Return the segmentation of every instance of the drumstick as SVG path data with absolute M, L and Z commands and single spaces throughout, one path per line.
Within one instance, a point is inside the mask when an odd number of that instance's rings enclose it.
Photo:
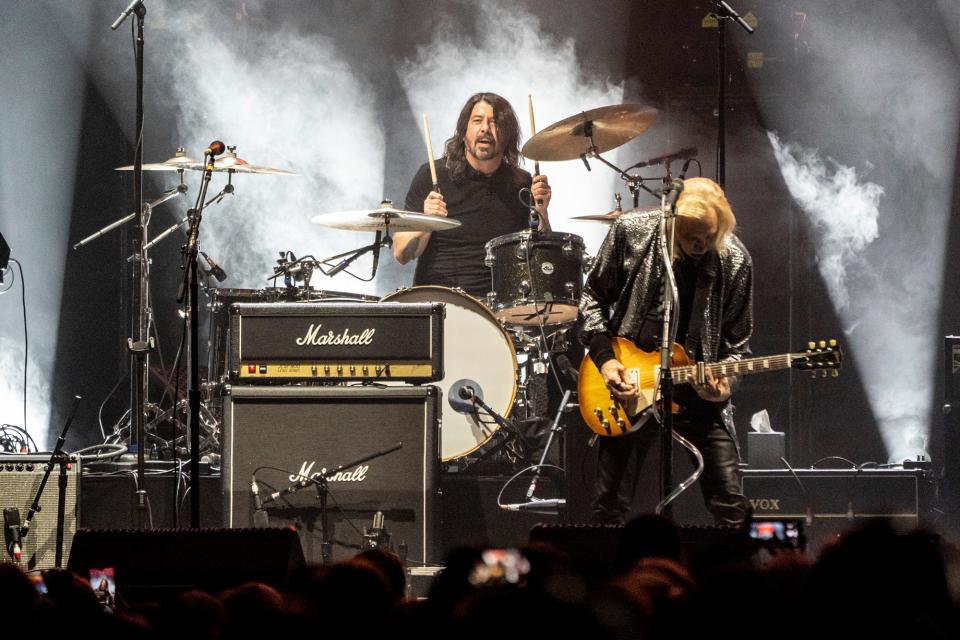
M 534 112 L 532 100 L 532 94 L 528 94 L 528 108 L 531 132 L 531 137 L 535 136 L 537 132 L 535 124 Z M 534 176 L 540 175 L 539 160 L 534 160 Z M 543 201 L 538 199 L 536 202 L 537 205 L 541 205 Z
M 424 112 L 423 117 L 423 122 L 424 138 L 426 147 L 429 166 L 431 175 L 433 191 L 440 193 L 437 177 L 436 169 L 433 154 L 431 139 L 427 116 Z

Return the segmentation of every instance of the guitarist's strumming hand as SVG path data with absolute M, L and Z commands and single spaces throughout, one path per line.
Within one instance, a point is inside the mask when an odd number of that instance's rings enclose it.
M 725 376 L 715 376 L 708 368 L 705 373 L 705 384 L 691 383 L 697 393 L 702 399 L 713 402 L 722 402 L 728 399 L 731 395 L 730 379 Z
M 623 399 L 637 397 L 638 390 L 637 386 L 628 381 L 626 374 L 626 370 L 622 363 L 615 359 L 610 359 L 603 363 L 600 369 L 601 376 L 607 388 L 616 396 Z

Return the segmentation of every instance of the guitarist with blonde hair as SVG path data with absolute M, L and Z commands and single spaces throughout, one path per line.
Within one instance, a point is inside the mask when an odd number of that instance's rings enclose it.
M 687 179 L 676 206 L 674 268 L 679 304 L 674 310 L 677 325 L 676 340 L 692 361 L 715 362 L 738 360 L 749 353 L 748 342 L 752 332 L 752 265 L 749 252 L 733 233 L 737 222 L 721 187 L 710 179 L 699 177 Z M 617 359 L 612 338 L 627 338 L 644 351 L 655 351 L 660 343 L 662 282 L 664 271 L 658 233 L 661 212 L 634 211 L 622 215 L 612 225 L 585 283 L 580 309 L 583 330 L 580 337 L 610 394 L 623 402 L 645 407 L 651 400 L 639 402 L 640 381 Z M 674 420 L 674 429 L 693 443 L 703 453 L 705 468 L 700 480 L 705 504 L 717 523 L 734 524 L 744 521 L 749 513 L 738 470 L 739 451 L 734 428 L 730 377 L 714 376 L 708 369 L 702 383 L 675 386 L 674 402 L 681 407 Z M 598 467 L 592 518 L 597 522 L 624 522 L 634 500 L 640 468 L 651 445 L 657 441 L 658 427 L 652 421 L 637 430 L 617 437 L 600 437 L 598 447 Z

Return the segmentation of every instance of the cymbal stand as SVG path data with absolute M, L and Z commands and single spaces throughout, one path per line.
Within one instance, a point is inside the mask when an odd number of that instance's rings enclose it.
M 88 244 L 109 232 L 137 218 L 140 212 L 133 212 L 111 223 L 90 235 L 79 241 L 72 246 L 73 250 L 80 248 Z M 187 193 L 188 187 L 182 182 L 182 174 L 183 170 L 178 170 L 181 175 L 181 181 L 179 185 L 164 192 L 164 194 L 149 203 L 142 205 L 147 211 L 147 218 L 149 219 L 153 209 L 170 200 L 178 195 Z M 131 261 L 135 258 L 131 256 L 127 261 Z M 149 245 L 143 248 L 148 249 Z
M 648 192 L 652 196 L 659 198 L 658 192 L 646 186 L 645 181 L 649 179 L 637 174 L 630 174 L 626 172 L 637 166 L 635 165 L 626 169 L 622 169 L 605 159 L 597 152 L 591 137 L 591 149 L 580 156 L 589 171 L 590 167 L 587 158 L 594 158 L 617 172 L 621 178 L 626 184 L 631 194 L 634 208 L 639 207 L 639 196 L 641 190 Z M 668 181 L 670 177 L 669 172 L 669 162 L 667 165 L 667 177 L 662 180 Z
M 179 228 L 184 224 L 189 222 L 191 214 L 188 211 L 188 214 L 172 225 L 162 231 L 145 245 L 144 249 L 150 249 Z M 233 171 L 228 171 L 228 182 L 218 194 L 208 200 L 204 204 L 204 208 L 220 203 L 226 195 L 232 195 L 235 189 L 232 183 L 232 177 Z M 184 192 L 186 191 L 186 187 L 184 187 Z M 183 170 L 178 170 L 182 173 Z

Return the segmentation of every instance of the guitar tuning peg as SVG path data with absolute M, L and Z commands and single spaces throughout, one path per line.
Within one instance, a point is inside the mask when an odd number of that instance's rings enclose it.
M 819 346 L 821 349 L 826 348 L 827 344 L 826 341 L 822 340 L 819 342 Z
M 835 378 L 839 376 L 839 371 L 838 371 L 835 369 L 834 368 L 831 372 L 831 377 L 833 377 Z
M 816 345 L 815 342 L 811 341 L 809 341 L 807 347 L 808 345 L 808 350 L 812 350 L 815 349 Z
M 837 347 L 837 343 L 838 344 L 836 339 L 830 339 L 828 345 L 833 348 Z

